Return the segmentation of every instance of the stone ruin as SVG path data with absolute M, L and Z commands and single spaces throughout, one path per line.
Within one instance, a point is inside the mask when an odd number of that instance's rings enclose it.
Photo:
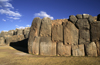
M 31 54 L 40 55 L 57 56 L 88 56 L 100 56 L 100 25 L 100 14 L 96 17 L 94 17 L 88 14 L 82 14 L 84 15 L 79 14 L 75 16 L 73 15 L 69 16 L 69 19 L 62 19 L 52 20 L 50 19 L 51 18 L 45 17 L 42 19 L 41 19 L 38 17 L 34 18 L 33 22 L 32 23 L 31 28 L 26 29 L 22 30 L 22 29 L 13 30 L 6 32 L 1 32 L 0 37 L 0 44 L 4 44 L 8 45 L 12 42 L 15 42 L 23 40 L 28 38 L 28 52 Z

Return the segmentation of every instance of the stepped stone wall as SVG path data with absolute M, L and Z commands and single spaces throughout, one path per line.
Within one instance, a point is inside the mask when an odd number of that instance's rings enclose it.
M 0 45 L 4 45 L 2 44 L 8 45 L 12 42 L 15 42 L 23 40 L 28 38 L 28 52 L 31 54 L 41 55 L 56 56 L 54 55 L 61 56 L 92 56 L 100 56 L 100 25 L 100 14 L 94 17 L 88 14 L 82 14 L 84 15 L 78 14 L 76 16 L 72 15 L 69 16 L 69 19 L 63 19 L 51 20 L 50 18 L 46 17 L 45 17 L 42 19 L 41 19 L 38 17 L 34 18 L 32 22 L 32 24 L 30 28 L 21 29 L 11 30 L 7 32 L 1 32 L 0 35 Z
M 10 45 L 10 43 L 15 42 L 21 41 L 28 38 L 29 33 L 30 31 L 30 27 L 26 27 L 25 29 L 21 29 L 11 30 L 7 32 L 2 31 L 0 34 L 0 45 Z

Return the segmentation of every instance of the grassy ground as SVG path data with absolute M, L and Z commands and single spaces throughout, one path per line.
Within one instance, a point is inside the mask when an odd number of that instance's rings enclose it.
M 0 65 L 100 65 L 100 57 L 72 57 L 74 56 L 67 57 L 63 57 L 65 56 L 61 57 L 55 56 L 51 57 L 38 55 L 37 57 L 37 55 L 33 55 L 26 53 L 23 52 L 15 49 L 15 48 L 8 46 L 0 46 Z

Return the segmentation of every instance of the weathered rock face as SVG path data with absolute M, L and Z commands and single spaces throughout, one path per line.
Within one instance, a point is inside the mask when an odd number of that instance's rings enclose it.
M 93 22 L 91 25 L 91 41 L 96 43 L 98 54 L 100 57 L 100 21 L 96 21 L 98 22 Z
M 71 56 L 71 45 L 65 45 L 61 42 L 60 41 L 57 45 L 57 55 L 61 56 L 65 55 L 63 56 Z
M 97 56 L 97 48 L 95 43 L 93 42 L 92 42 L 86 46 L 86 54 L 89 56 Z
M 63 41 L 63 26 L 61 25 L 54 25 L 52 28 L 52 41 Z
M 39 31 L 40 33 L 39 29 L 40 30 L 41 19 L 37 17 L 36 19 L 35 17 L 32 23 L 29 36 L 28 45 L 28 52 L 31 53 L 32 53 L 32 45 L 35 39 L 35 37 L 39 36 Z
M 5 37 L 6 41 L 7 46 L 8 45 L 12 42 L 16 42 L 21 41 L 25 39 L 24 36 L 25 35 L 19 35 L 9 36 L 9 35 Z
M 75 24 L 77 20 L 77 19 L 74 15 L 70 15 L 72 16 L 69 16 L 70 21 Z
M 0 45 L 5 45 L 5 39 L 2 37 L 0 37 Z
M 78 14 L 76 15 L 77 19 L 82 19 L 82 15 L 80 14 Z
M 97 21 L 100 21 L 100 14 L 98 14 L 97 17 Z
M 84 19 L 89 18 L 89 14 L 83 14 L 83 17 Z
M 78 22 L 77 20 L 76 25 L 79 29 L 79 44 L 85 44 L 90 42 L 90 32 L 89 31 L 90 27 L 89 23 L 87 19 L 78 19 Z
M 30 27 L 24 29 L 24 34 L 25 38 L 28 38 L 29 37 Z
M 36 37 L 33 43 L 32 44 L 32 54 L 40 55 L 39 54 L 39 50 L 40 48 L 39 47 L 40 37 Z
M 56 43 L 52 42 L 40 42 L 40 55 L 47 55 L 52 56 L 56 55 Z
M 64 44 L 67 45 L 71 44 L 74 45 L 72 44 L 78 45 L 78 36 L 79 32 L 77 28 L 76 29 L 75 25 L 70 22 L 66 22 L 62 24 L 64 24 Z
M 17 35 L 23 35 L 23 29 L 16 29 L 17 31 Z
M 72 55 L 75 56 L 85 56 L 84 48 L 84 44 L 80 44 L 82 45 L 72 45 Z
M 51 27 L 52 23 L 51 25 L 51 19 L 47 17 L 46 17 L 42 19 L 40 32 L 40 36 L 42 36 L 46 37 L 51 36 Z

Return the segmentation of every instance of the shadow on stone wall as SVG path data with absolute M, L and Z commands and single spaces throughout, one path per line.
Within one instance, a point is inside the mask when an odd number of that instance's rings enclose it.
M 21 41 L 15 42 L 11 42 L 10 45 L 11 47 L 15 48 L 15 49 L 23 52 L 28 53 L 28 39 L 28 38 Z

